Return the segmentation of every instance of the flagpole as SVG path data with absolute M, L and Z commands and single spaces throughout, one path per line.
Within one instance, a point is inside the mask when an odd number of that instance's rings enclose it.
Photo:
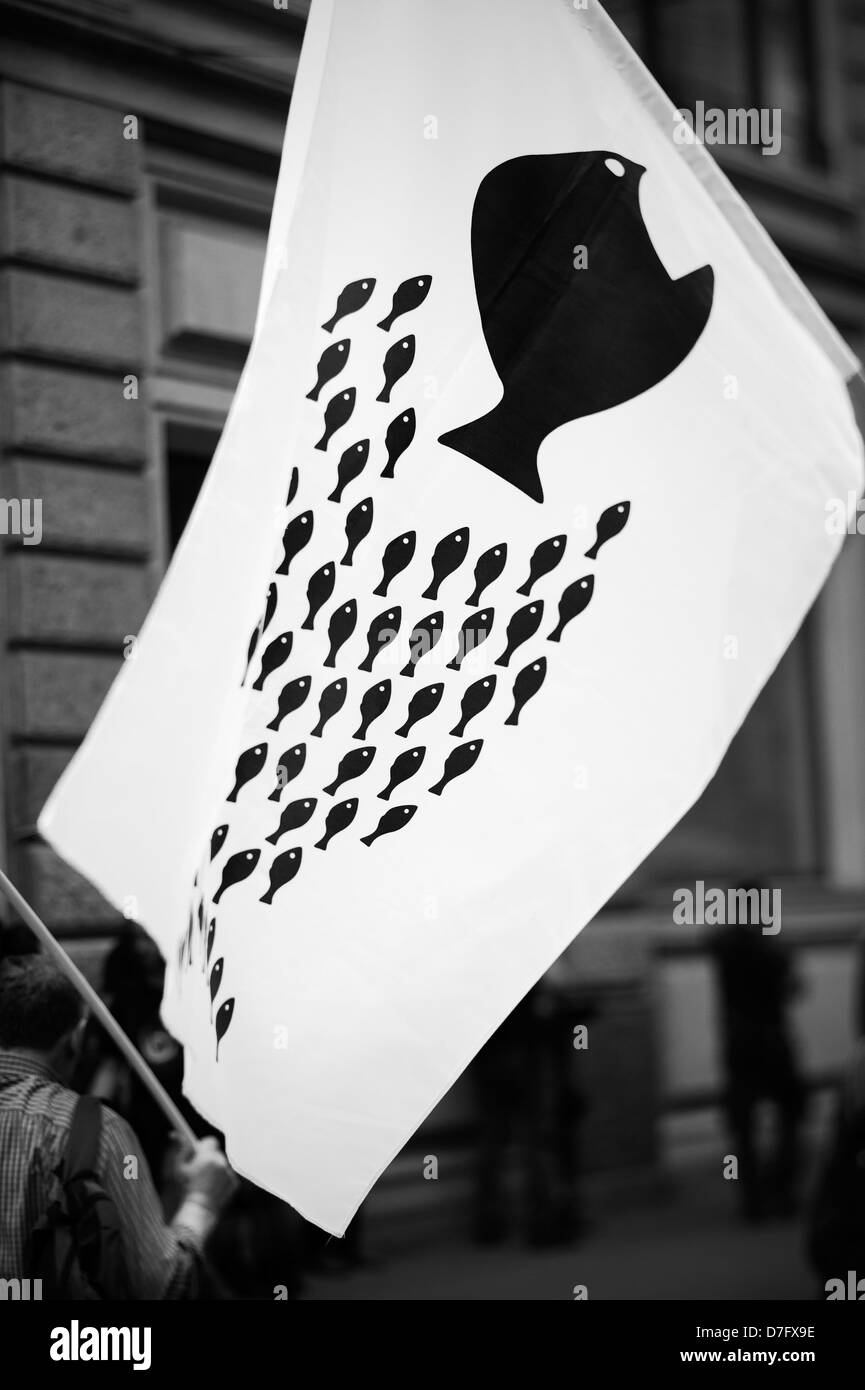
M 1 869 L 0 888 L 21 917 L 35 934 L 61 970 L 72 983 L 92 1013 L 99 1021 L 179 1135 L 192 1150 L 199 1141 L 189 1124 L 145 1060 L 113 1016 L 103 1001 L 41 919 Z

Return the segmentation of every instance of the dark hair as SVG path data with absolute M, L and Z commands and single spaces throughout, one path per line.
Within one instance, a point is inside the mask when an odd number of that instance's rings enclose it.
M 0 1048 L 25 1048 L 40 1051 L 48 1051 L 79 1022 L 83 1012 L 80 998 L 74 986 L 49 959 L 40 955 L 8 956 L 0 961 Z

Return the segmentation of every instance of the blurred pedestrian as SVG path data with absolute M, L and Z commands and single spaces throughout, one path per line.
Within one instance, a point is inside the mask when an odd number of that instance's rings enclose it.
M 717 929 L 710 938 L 719 989 L 723 1055 L 726 1074 L 725 1110 L 738 1163 L 738 1186 L 744 1218 L 754 1221 L 770 1215 L 789 1215 L 795 1210 L 799 1157 L 799 1135 L 805 1107 L 805 1087 L 798 1070 L 789 1025 L 788 1008 L 799 987 L 789 957 L 774 935 L 763 934 L 761 922 L 737 921 Z M 767 1151 L 757 1141 L 760 1103 L 769 1103 L 774 1113 L 774 1134 Z M 741 884 L 737 892 L 760 893 L 760 884 Z
M 68 1085 L 76 1065 L 85 1025 L 81 1001 L 72 983 L 46 957 L 32 955 L 0 959 L 0 1278 L 42 1278 L 42 1298 L 171 1299 L 196 1297 L 201 1285 L 204 1247 L 238 1182 L 214 1139 L 203 1140 L 177 1168 L 183 1196 L 173 1221 L 166 1223 L 142 1147 L 129 1125 L 93 1098 L 80 1098 Z

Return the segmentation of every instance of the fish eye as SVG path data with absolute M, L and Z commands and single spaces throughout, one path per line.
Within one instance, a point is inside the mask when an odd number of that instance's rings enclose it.
M 368 288 L 368 283 L 369 282 L 366 281 L 362 282 L 362 288 L 364 289 Z
M 459 542 L 461 541 L 461 536 L 457 533 L 454 537 L 454 541 L 458 543 Z
M 304 807 L 305 809 L 309 807 L 310 803 L 309 801 L 305 801 L 304 803 Z
M 553 544 L 554 548 L 558 548 L 560 546 L 560 542 L 557 538 L 553 542 Z
M 624 511 L 624 504 L 619 504 L 617 507 L 617 511 L 621 513 L 622 512 Z
M 345 392 L 343 396 L 344 399 L 348 401 L 350 392 Z
M 408 340 L 403 340 L 402 344 L 400 345 L 405 349 L 407 349 L 409 345 Z
M 402 543 L 404 544 L 408 544 L 409 542 L 409 537 L 405 535 L 402 539 Z
M 537 610 L 536 605 L 532 605 L 529 610 L 532 614 L 536 612 Z
M 408 415 L 404 415 L 403 418 L 403 422 L 408 424 L 409 420 L 409 419 Z
M 419 755 L 416 749 L 414 752 L 413 750 L 413 755 L 416 759 Z
M 247 860 L 249 860 L 253 858 L 253 856 L 252 852 L 248 852 L 246 856 Z
M 611 158 L 607 158 L 604 162 L 609 171 L 618 177 L 623 177 L 625 173 L 625 166 L 617 159 Z
M 533 669 L 536 671 L 541 669 L 539 663 L 535 663 Z
M 338 344 L 338 351 L 343 353 L 344 349 L 344 348 L 343 344 Z
M 289 852 L 289 858 L 293 860 L 295 858 L 295 854 L 293 851 Z
M 588 585 L 588 581 L 584 580 L 582 581 L 581 582 L 581 588 L 585 589 Z
M 418 286 L 423 286 L 424 282 L 424 278 L 419 278 L 417 282 Z
M 403 810 L 404 815 L 408 815 L 411 808 L 405 807 Z

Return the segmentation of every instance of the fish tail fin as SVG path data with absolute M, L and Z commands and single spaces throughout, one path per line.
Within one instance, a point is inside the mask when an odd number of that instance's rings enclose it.
M 268 723 L 266 727 L 275 731 L 279 729 L 280 718 L 278 714 L 273 720 Z
M 600 547 L 600 541 L 596 540 L 592 546 L 585 553 L 585 557 L 595 561 Z
M 321 839 L 313 846 L 323 851 L 325 851 L 327 847 L 327 837 L 326 835 Z
M 440 796 L 443 790 L 445 784 L 443 780 L 439 782 L 430 788 L 430 792 L 435 795 Z
M 234 787 L 227 797 L 226 800 L 233 803 L 237 801 L 237 789 Z
M 331 334 L 338 320 L 337 316 L 333 316 L 327 321 L 321 325 L 323 330 Z
M 525 583 L 517 588 L 516 592 L 521 595 L 526 597 L 530 596 L 531 586 L 531 580 L 527 580 Z
M 391 479 L 395 477 L 395 462 L 388 461 L 380 476 L 383 478 Z
M 386 597 L 387 593 L 387 585 L 383 579 L 373 591 L 373 594 L 377 596 Z
M 393 316 L 390 312 L 385 318 L 377 323 L 377 326 L 385 332 L 389 331 L 393 322 Z
M 483 466 L 539 503 L 543 502 L 544 496 L 537 465 L 537 454 L 544 437 L 536 438 L 532 437 L 521 412 L 513 408 L 504 396 L 497 406 L 487 414 L 438 436 L 440 443 L 459 452 Z
M 380 402 L 389 403 L 390 397 L 387 385 L 385 385 L 382 390 L 376 398 L 376 401 Z
M 376 837 L 374 832 L 368 835 L 360 837 L 362 843 L 369 847 L 370 847 Z
M 561 624 L 558 624 L 548 636 L 548 640 L 558 643 L 560 641 L 563 630 Z
M 273 890 L 269 888 L 266 892 L 259 900 L 259 901 L 268 905 L 272 904 L 273 898 Z
M 516 707 L 504 722 L 506 726 L 518 726 L 518 712 Z
M 315 387 L 309 392 L 308 392 L 306 397 L 308 400 L 317 401 L 319 396 L 319 387 Z
M 326 428 L 322 436 L 314 446 L 317 450 L 326 451 L 328 443 L 328 433 Z

